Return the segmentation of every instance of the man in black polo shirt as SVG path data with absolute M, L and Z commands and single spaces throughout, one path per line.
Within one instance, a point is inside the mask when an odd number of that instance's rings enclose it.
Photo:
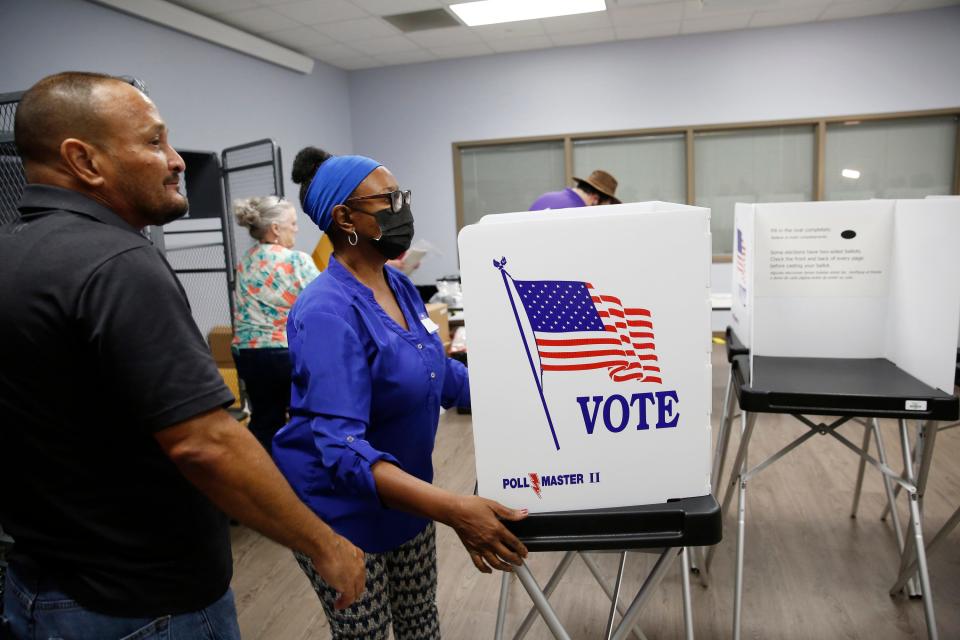
M 363 553 L 324 524 L 296 497 L 256 439 L 221 408 L 233 401 L 193 320 L 184 293 L 165 260 L 138 231 L 148 224 L 161 225 L 183 215 L 188 204 L 177 188 L 184 162 L 168 144 L 166 128 L 151 100 L 131 85 L 109 76 L 70 72 L 44 78 L 24 95 L 16 113 L 15 136 L 28 180 L 20 205 L 22 219 L 0 228 L 0 487 L 0 522 L 15 541 L 5 591 L 6 616 L 15 637 L 115 639 L 128 637 L 239 638 L 230 582 L 232 562 L 226 513 L 286 546 L 310 555 L 322 576 L 341 590 L 340 606 L 346 606 L 363 591 Z

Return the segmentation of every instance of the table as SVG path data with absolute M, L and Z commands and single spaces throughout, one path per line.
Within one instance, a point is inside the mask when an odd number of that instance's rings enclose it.
M 728 328 L 728 356 L 731 366 L 712 476 L 713 484 L 719 494 L 735 399 L 741 410 L 741 439 L 721 507 L 722 513 L 728 510 L 735 485 L 738 490 L 737 540 L 733 637 L 738 640 L 741 630 L 745 512 L 747 483 L 760 472 L 815 435 L 831 436 L 881 472 L 901 551 L 899 578 L 890 591 L 893 595 L 903 588 L 914 568 L 918 572 L 929 638 L 938 638 L 923 537 L 922 503 L 937 433 L 936 421 L 956 420 L 960 411 L 960 399 L 924 384 L 886 359 L 803 358 L 753 356 L 752 371 L 749 353 Z M 775 413 L 791 415 L 808 427 L 808 431 L 751 469 L 746 463 L 749 444 L 759 413 Z M 855 418 L 872 418 L 872 431 L 879 435 L 876 418 L 898 419 L 904 471 L 898 474 L 888 465 L 883 447 L 878 445 L 879 460 L 866 451 L 871 426 L 865 433 L 862 446 L 858 446 L 839 432 L 839 427 Z M 907 492 L 910 508 L 909 535 L 904 537 L 893 505 L 895 484 Z M 911 448 L 907 420 L 919 420 L 915 447 Z M 831 423 L 815 423 L 807 415 L 836 417 Z M 714 549 L 709 549 L 701 572 L 708 571 Z
M 557 640 L 569 640 L 569 636 L 548 600 L 576 556 L 582 558 L 612 602 L 604 637 L 621 640 L 634 632 L 642 639 L 642 633 L 634 629 L 641 610 L 673 561 L 679 556 L 683 561 L 684 624 L 687 638 L 693 639 L 692 613 L 687 548 L 714 545 L 723 537 L 720 507 L 713 495 L 670 500 L 666 503 L 623 508 L 587 510 L 558 513 L 533 513 L 520 522 L 503 522 L 527 547 L 530 552 L 559 551 L 567 552 L 542 589 L 525 563 L 515 568 L 515 573 L 534 604 L 517 630 L 515 640 L 523 637 L 539 613 Z M 619 597 L 627 550 L 654 550 L 659 553 L 659 558 L 628 607 L 620 607 Z M 620 551 L 619 571 L 613 589 L 607 585 L 592 558 L 586 554 L 591 551 Z M 495 638 L 503 638 L 512 573 L 503 573 Z M 618 610 L 623 617 L 617 627 L 613 625 Z

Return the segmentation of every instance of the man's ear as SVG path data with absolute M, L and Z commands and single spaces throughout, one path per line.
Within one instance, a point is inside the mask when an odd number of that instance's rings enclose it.
M 347 234 L 353 233 L 356 230 L 350 213 L 350 208 L 344 205 L 336 205 L 331 212 L 333 224 L 341 229 Z
M 60 145 L 60 157 L 67 171 L 78 180 L 90 187 L 101 187 L 106 179 L 102 174 L 104 158 L 102 153 L 92 145 L 76 138 L 67 138 Z

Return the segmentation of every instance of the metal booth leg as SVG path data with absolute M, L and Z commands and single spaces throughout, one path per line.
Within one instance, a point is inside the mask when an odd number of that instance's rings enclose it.
M 667 548 L 659 556 L 653 568 L 645 580 L 640 590 L 629 607 L 613 634 L 612 640 L 625 640 L 635 623 L 640 612 L 650 597 L 653 591 L 662 579 L 679 552 L 678 548 Z
M 721 505 L 721 519 L 726 517 L 733 494 L 734 487 L 738 485 L 738 481 L 741 473 L 746 470 L 745 459 L 746 452 L 757 418 L 757 414 L 742 411 L 740 415 L 741 423 L 741 435 L 738 449 L 731 472 L 731 476 Z M 708 569 L 719 545 L 712 545 L 707 552 L 704 566 Z
M 542 596 L 546 599 L 550 597 L 562 579 L 577 553 L 576 551 L 567 551 L 542 590 Z M 539 611 L 542 616 L 543 612 L 534 600 L 534 607 L 532 607 L 524 618 L 514 636 L 514 640 L 522 640 L 525 636 L 535 621 Z
M 613 591 L 606 581 L 595 560 L 587 552 L 581 552 L 579 555 L 609 599 L 614 602 L 614 595 Z M 631 632 L 640 640 L 648 640 L 639 626 L 635 624 Z M 623 617 L 626 613 L 626 605 L 617 600 L 616 605 L 618 613 Z
M 887 507 L 891 515 L 898 548 L 902 556 L 904 554 L 906 545 L 903 530 L 901 524 L 899 513 L 895 507 L 896 499 L 896 494 L 893 484 L 893 480 L 885 474 L 881 474 L 883 484 L 887 500 Z M 888 466 L 888 459 L 886 455 L 885 446 L 879 428 L 879 421 L 875 418 L 871 420 L 871 425 L 878 452 L 878 457 L 881 463 Z M 911 583 L 909 591 L 916 594 L 916 590 Z
M 919 438 L 913 447 L 913 458 L 915 466 L 919 466 L 919 461 L 922 455 L 920 448 L 923 444 Z M 888 514 L 892 511 L 895 501 L 892 503 L 888 502 L 881 514 L 881 521 L 885 520 Z M 894 491 L 893 495 L 895 499 L 899 496 L 902 487 L 899 483 L 894 487 Z M 905 470 L 901 475 L 901 479 L 907 479 Z
M 610 640 L 617 611 L 625 566 L 627 551 L 621 552 L 617 575 L 615 581 L 612 600 L 604 635 L 605 640 Z
M 733 372 L 732 367 L 727 379 L 726 389 L 721 417 L 720 429 L 718 435 L 711 476 L 711 485 L 716 492 L 721 484 L 723 470 L 730 437 L 734 400 Z
M 513 575 L 511 572 L 502 572 L 500 593 L 498 607 L 494 640 L 503 640 L 504 629 L 508 608 L 508 597 Z
M 739 466 L 733 467 L 737 470 L 738 496 L 737 537 L 736 550 L 733 636 L 733 640 L 739 640 L 741 633 L 742 593 L 743 587 L 743 570 L 745 543 L 746 481 L 743 476 L 747 469 L 747 451 L 752 430 L 756 417 L 755 413 L 749 415 L 744 411 L 741 415 L 742 440 L 738 454 Z M 727 495 L 730 496 L 732 485 L 728 489 Z
M 918 436 L 918 445 L 923 447 L 923 454 L 917 474 L 915 476 L 910 451 L 910 447 L 906 421 L 901 418 L 899 426 L 905 473 L 909 482 L 914 482 L 914 488 L 908 491 L 910 514 L 910 531 L 914 534 L 907 542 L 906 548 L 902 555 L 898 581 L 890 591 L 893 596 L 902 589 L 910 574 L 906 570 L 915 557 L 923 596 L 924 610 L 929 640 L 935 640 L 939 638 L 935 615 L 932 590 L 931 591 L 926 551 L 923 540 L 921 509 L 920 505 L 929 469 L 937 427 L 932 422 L 928 422 L 921 426 Z M 925 437 L 930 441 L 920 444 Z
M 866 459 L 862 457 L 860 459 L 851 512 L 851 518 L 855 518 L 857 514 L 859 502 L 861 495 L 862 485 L 865 471 Z M 864 422 L 864 435 L 861 448 L 864 452 L 868 452 L 869 448 L 872 429 L 870 424 Z
M 733 370 L 731 366 L 727 379 L 720 425 L 711 475 L 711 488 L 715 495 L 719 497 L 722 484 L 722 478 L 731 432 L 732 416 L 735 410 L 735 389 L 733 383 Z M 707 587 L 709 583 L 707 576 L 712 558 L 712 552 L 702 547 L 697 547 L 694 556 L 695 566 L 700 576 L 700 583 L 703 587 Z
M 569 635 L 563 627 L 549 602 L 540 588 L 536 580 L 525 563 L 514 568 L 515 573 L 543 618 L 548 628 L 557 640 L 571 640 Z
M 689 552 L 688 548 L 684 547 L 681 552 L 682 562 L 682 594 L 685 640 L 694 640 L 692 607 L 689 572 Z

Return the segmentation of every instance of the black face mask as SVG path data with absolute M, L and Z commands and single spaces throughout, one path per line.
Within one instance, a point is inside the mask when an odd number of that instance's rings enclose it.
M 393 213 L 389 207 L 378 211 L 373 214 L 377 221 L 381 230 L 380 238 L 371 240 L 379 252 L 389 260 L 396 258 L 409 249 L 414 235 L 414 219 L 409 205 L 404 204 L 398 213 Z

